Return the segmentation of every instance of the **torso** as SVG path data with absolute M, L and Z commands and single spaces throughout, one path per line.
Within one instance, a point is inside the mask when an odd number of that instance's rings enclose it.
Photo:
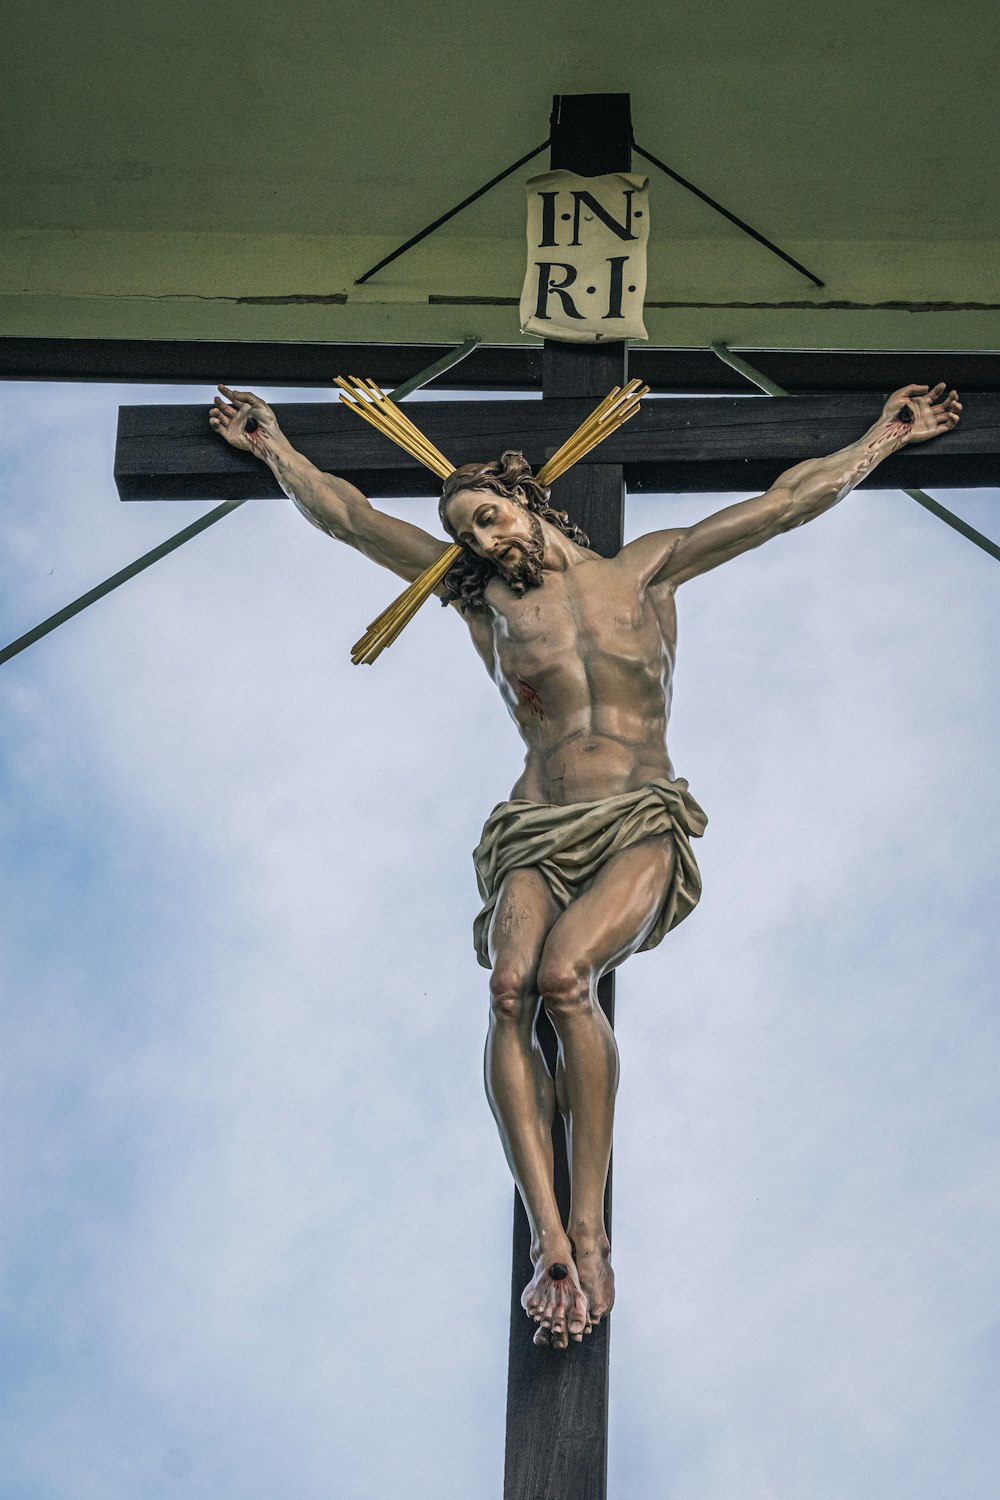
M 519 598 L 499 577 L 490 582 L 486 595 L 488 609 L 468 618 L 475 642 L 497 684 L 527 748 L 524 770 L 510 797 L 560 805 L 608 797 L 674 775 L 665 745 L 676 637 L 673 591 L 668 588 L 642 588 L 627 563 L 578 549 L 579 559 L 563 571 L 546 571 L 543 584 Z

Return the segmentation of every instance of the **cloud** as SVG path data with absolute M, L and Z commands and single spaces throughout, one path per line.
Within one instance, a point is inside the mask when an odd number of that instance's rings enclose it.
M 469 854 L 486 814 L 517 777 L 522 750 L 454 614 L 430 607 L 372 670 L 350 667 L 348 645 L 395 592 L 396 580 L 322 539 L 285 505 L 249 505 L 4 668 L 9 1012 L 7 1114 L 13 1225 L 6 1308 L 15 1390 L 7 1437 L 10 1497 L 259 1496 L 470 1496 L 502 1465 L 510 1187 L 479 1077 L 487 997 L 469 934 L 477 904 Z M 615 1242 L 621 1294 L 613 1325 L 612 1492 L 653 1495 L 670 1481 L 689 1500 L 972 1495 L 997 1452 L 985 1395 L 996 1375 L 995 897 L 997 796 L 988 752 L 998 730 L 991 653 L 998 609 L 994 565 L 900 496 L 859 493 L 829 516 L 683 589 L 672 757 L 709 813 L 703 906 L 654 953 L 631 960 L 617 983 L 623 1074 L 616 1145 Z M 1 579 L 10 637 L 182 524 L 201 507 L 118 505 L 109 477 L 117 401 L 207 399 L 208 392 L 11 387 L 2 474 L 15 544 Z M 712 497 L 636 497 L 628 510 L 632 531 L 695 518 Z M 949 501 L 988 532 L 991 496 L 972 491 Z M 429 501 L 391 507 L 434 528 Z

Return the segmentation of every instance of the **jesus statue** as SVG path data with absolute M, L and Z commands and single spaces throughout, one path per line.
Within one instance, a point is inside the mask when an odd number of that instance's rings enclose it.
M 518 452 L 456 469 L 444 483 L 439 509 L 442 527 L 463 551 L 436 591 L 460 615 L 526 746 L 525 766 L 508 799 L 489 814 L 474 859 L 483 904 L 473 928 L 479 962 L 490 970 L 491 1007 L 485 1062 L 486 1093 L 530 1224 L 533 1273 L 520 1301 L 536 1328 L 533 1341 L 562 1349 L 582 1340 L 613 1307 L 614 1283 L 603 1211 L 618 1073 L 616 1038 L 597 1000 L 597 981 L 631 955 L 654 946 L 696 906 L 702 888 L 690 841 L 703 833 L 707 818 L 671 765 L 665 742 L 675 651 L 677 587 L 830 509 L 901 446 L 929 440 L 957 426 L 963 408 L 954 389 L 907 385 L 891 394 L 876 422 L 858 441 L 832 455 L 803 461 L 779 476 L 766 494 L 726 507 L 696 524 L 642 535 L 609 560 L 594 553 Z M 286 440 L 270 407 L 257 395 L 220 385 L 208 421 L 232 447 L 258 456 L 310 522 L 410 582 L 442 556 L 448 544 L 414 525 L 379 511 L 349 482 L 319 470 Z M 566 1124 L 572 1200 L 566 1225 L 554 1193 L 551 1131 L 557 1108 Z M 551 1077 L 534 1033 L 543 1006 L 558 1037 L 558 1063 Z

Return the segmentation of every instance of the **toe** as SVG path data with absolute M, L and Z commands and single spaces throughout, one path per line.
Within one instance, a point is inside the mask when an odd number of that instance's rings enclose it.
M 532 1339 L 533 1344 L 540 1347 L 549 1346 L 550 1342 L 550 1336 L 547 1328 L 539 1327 L 536 1331 Z
M 565 1343 L 566 1319 L 566 1313 L 562 1297 L 559 1297 L 552 1311 L 551 1322 L 551 1333 L 552 1343 L 557 1347 L 564 1347 Z
M 587 1318 L 586 1303 L 584 1298 L 578 1296 L 574 1300 L 568 1319 L 568 1329 L 571 1335 L 578 1340 L 582 1338 L 588 1320 Z
M 545 1300 L 545 1287 L 543 1282 L 532 1282 L 527 1286 L 522 1294 L 521 1301 L 522 1307 L 529 1316 L 537 1318 L 539 1311 Z

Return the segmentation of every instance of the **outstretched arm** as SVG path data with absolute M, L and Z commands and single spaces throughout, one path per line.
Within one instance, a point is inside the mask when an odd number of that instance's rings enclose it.
M 284 492 L 313 524 L 335 539 L 346 542 L 372 560 L 411 582 L 446 550 L 447 545 L 416 526 L 376 510 L 359 490 L 348 482 L 320 470 L 294 448 L 282 432 L 272 409 L 259 397 L 248 391 L 235 391 L 222 384 L 209 415 L 210 425 L 233 447 L 253 454 L 270 467 Z
M 926 385 L 909 385 L 891 394 L 877 422 L 855 443 L 832 455 L 802 462 L 782 474 L 764 495 L 727 507 L 691 527 L 641 538 L 631 545 L 640 551 L 647 583 L 676 585 L 707 571 L 827 511 L 858 485 L 879 463 L 905 445 L 928 440 L 957 426 L 962 408 L 956 392 L 940 384 L 930 391 Z

